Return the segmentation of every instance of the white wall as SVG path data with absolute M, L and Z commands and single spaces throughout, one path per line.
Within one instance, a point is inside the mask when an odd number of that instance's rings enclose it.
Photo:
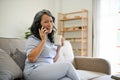
M 51 10 L 53 13 L 54 11 L 54 0 L 0 0 L 0 37 L 17 37 L 24 38 L 24 34 L 31 25 L 33 20 L 34 15 L 40 10 L 44 9 L 43 8 Z

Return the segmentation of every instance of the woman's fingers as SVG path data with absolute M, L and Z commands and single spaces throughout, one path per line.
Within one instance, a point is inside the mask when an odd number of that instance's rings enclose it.
M 44 39 L 42 40 L 46 39 L 46 30 L 42 28 L 40 29 L 39 30 L 39 34 L 41 38 L 42 39 Z
M 43 33 L 47 33 L 47 29 L 43 27 L 42 26 L 41 30 Z

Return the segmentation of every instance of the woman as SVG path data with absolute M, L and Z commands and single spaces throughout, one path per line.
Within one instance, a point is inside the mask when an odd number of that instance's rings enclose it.
M 71 63 L 55 63 L 59 57 L 59 51 L 61 47 L 59 46 L 55 46 L 54 41 L 54 36 L 56 28 L 55 29 L 54 23 L 55 19 L 52 15 L 50 11 L 43 9 L 45 10 L 40 11 L 36 14 L 32 25 L 30 29 L 31 29 L 31 33 L 32 33 L 29 37 L 27 41 L 26 46 L 27 58 L 25 64 L 24 75 L 26 80 L 81 80 L 78 77 L 74 68 Z M 60 41 L 62 41 L 62 45 L 64 45 L 63 40 Z

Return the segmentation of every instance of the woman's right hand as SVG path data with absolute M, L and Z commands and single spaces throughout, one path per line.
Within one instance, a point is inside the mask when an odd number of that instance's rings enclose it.
M 47 38 L 47 34 L 46 36 L 47 31 L 46 28 L 42 27 L 43 28 L 39 29 L 39 34 L 41 38 L 41 40 L 46 40 Z

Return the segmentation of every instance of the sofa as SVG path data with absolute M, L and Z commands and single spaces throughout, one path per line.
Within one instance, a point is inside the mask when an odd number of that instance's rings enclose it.
M 0 80 L 24 80 L 23 72 L 25 59 L 26 59 L 26 53 L 24 52 L 26 39 L 12 38 L 5 38 L 1 37 L 0 40 Z M 61 48 L 60 53 L 60 57 L 56 63 L 63 62 L 69 62 L 73 64 L 76 69 L 76 70 L 79 75 L 81 79 L 82 80 L 91 80 L 105 75 L 109 75 L 111 72 L 111 70 L 109 62 L 107 60 L 100 58 L 86 57 L 78 56 L 74 56 L 73 52 L 72 47 L 69 41 L 65 40 L 65 43 L 63 47 Z

